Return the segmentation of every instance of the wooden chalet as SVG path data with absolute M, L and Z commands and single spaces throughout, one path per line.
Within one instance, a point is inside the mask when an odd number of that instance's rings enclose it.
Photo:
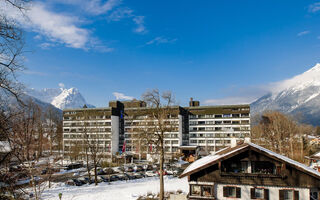
M 315 170 L 304 165 L 298 162 L 273 152 L 258 145 L 245 141 L 238 143 L 234 142 L 233 146 L 225 148 L 211 155 L 202 158 L 189 165 L 180 177 L 188 176 L 189 188 L 188 200 L 203 199 L 213 200 L 250 199 L 291 200 L 316 200 L 320 199 L 319 195 L 320 187 L 320 173 Z

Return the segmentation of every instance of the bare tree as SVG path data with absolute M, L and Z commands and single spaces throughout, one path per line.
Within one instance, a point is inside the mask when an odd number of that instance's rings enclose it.
M 87 169 L 89 177 L 89 180 L 91 180 L 90 168 L 89 167 L 90 162 L 92 162 L 94 169 L 94 177 L 95 185 L 99 184 L 98 183 L 98 178 L 97 169 L 100 162 L 103 156 L 104 146 L 101 138 L 103 135 L 98 133 L 102 131 L 101 130 L 100 125 L 95 119 L 100 116 L 99 113 L 93 110 L 88 111 L 85 107 L 84 110 L 80 113 L 79 113 L 78 117 L 80 117 L 83 122 L 82 135 L 83 140 L 82 151 L 84 152 L 87 165 Z
M 295 121 L 290 117 L 282 113 L 275 111 L 267 111 L 262 115 L 258 124 L 252 127 L 252 140 L 256 143 L 261 145 L 273 151 L 289 157 L 296 160 L 302 162 L 304 161 L 304 157 L 307 153 L 309 148 L 305 141 L 306 141 L 306 136 L 311 134 L 313 131 L 312 127 L 300 124 Z
M 36 199 L 41 199 L 41 194 L 44 188 L 44 180 L 40 181 L 39 177 L 43 168 L 37 165 L 44 143 L 43 144 L 44 139 L 42 134 L 43 132 L 42 126 L 43 120 L 42 112 L 39 106 L 30 101 L 26 106 L 22 108 L 23 110 L 20 115 L 17 115 L 13 120 L 14 125 L 12 128 L 9 138 L 13 156 L 21 163 L 22 169 L 20 173 L 25 173 L 30 180 L 33 189 L 33 193 Z
M 164 141 L 165 137 L 165 133 L 172 132 L 174 125 L 170 121 L 173 114 L 173 111 L 171 107 L 173 105 L 174 101 L 173 95 L 169 92 L 164 92 L 161 94 L 158 89 L 154 89 L 146 92 L 142 95 L 142 98 L 148 105 L 150 109 L 146 115 L 147 123 L 147 129 L 141 133 L 147 133 L 143 136 L 146 138 L 147 143 L 152 143 L 156 146 L 156 150 L 159 155 L 160 171 L 160 190 L 159 199 L 162 200 L 164 199 L 164 177 L 163 179 L 164 169 L 165 147 Z

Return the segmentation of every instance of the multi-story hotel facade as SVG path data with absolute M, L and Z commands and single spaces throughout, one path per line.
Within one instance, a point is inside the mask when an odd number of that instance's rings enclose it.
M 156 120 L 148 118 L 153 108 L 148 107 L 145 102 L 138 100 L 130 101 L 109 101 L 109 107 L 103 108 L 64 109 L 63 114 L 63 133 L 64 137 L 63 142 L 65 156 L 69 153 L 77 146 L 81 146 L 81 141 L 85 139 L 83 135 L 84 131 L 88 135 L 87 139 L 98 142 L 99 152 L 106 157 L 125 152 L 128 155 L 138 158 L 146 158 L 148 154 L 155 153 L 155 144 L 142 142 L 139 136 L 141 130 L 153 130 L 148 128 L 154 126 Z M 168 131 L 164 133 L 165 158 L 169 159 L 179 155 L 179 149 L 187 147 L 198 148 L 207 153 L 218 151 L 222 148 L 230 145 L 231 138 L 244 138 L 250 136 L 250 105 L 208 106 L 200 106 L 200 103 L 191 99 L 189 103 L 189 107 L 174 106 L 170 107 L 170 114 L 165 122 L 171 127 Z

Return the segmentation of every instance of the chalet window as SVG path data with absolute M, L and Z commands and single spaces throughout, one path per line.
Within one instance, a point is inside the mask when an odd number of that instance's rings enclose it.
M 235 187 L 225 186 L 227 187 L 223 187 L 223 196 L 226 197 L 241 198 L 241 188 Z
M 260 188 L 251 188 L 251 199 L 261 199 L 268 200 L 269 198 L 269 191 L 268 189 Z
M 289 190 L 279 190 L 279 200 L 299 200 L 299 191 Z
M 275 168 L 274 164 L 270 162 L 260 161 L 255 161 L 257 162 L 252 162 L 252 173 L 269 174 L 274 174 L 274 170 Z
M 194 196 L 200 196 L 201 188 L 201 186 L 199 185 L 191 185 L 191 195 Z
M 230 162 L 225 164 L 226 172 L 239 173 L 247 173 L 248 167 L 248 162 L 244 161 L 240 161 L 238 162 Z
M 212 195 L 212 186 L 202 186 L 202 195 L 201 196 L 207 197 L 211 197 Z
M 213 197 L 213 186 L 211 185 L 190 185 L 190 192 L 191 196 L 196 196 L 209 197 Z

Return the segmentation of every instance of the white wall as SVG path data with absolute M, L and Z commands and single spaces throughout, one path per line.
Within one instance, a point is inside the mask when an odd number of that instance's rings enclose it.
M 178 116 L 179 126 L 179 134 L 178 136 L 179 140 L 179 144 L 178 142 L 179 146 L 182 146 L 183 138 L 182 140 L 183 132 L 183 116 L 179 114 Z
M 114 153 L 118 152 L 119 146 L 119 116 L 116 116 L 112 115 L 111 118 L 111 135 L 112 133 L 111 150 L 112 154 L 116 154 Z
M 261 188 L 269 189 L 269 200 L 279 200 L 279 190 L 284 189 L 293 189 L 299 191 L 299 199 L 302 200 L 309 200 L 310 198 L 310 190 L 306 188 L 296 188 L 292 187 L 288 188 L 284 187 L 273 187 L 259 186 L 255 186 L 258 187 L 263 187 Z M 233 185 L 219 184 L 215 184 L 215 193 L 218 200 L 226 200 L 235 199 L 233 198 L 229 198 L 223 197 L 223 187 L 226 186 L 232 186 L 239 187 L 241 188 L 241 200 L 250 200 L 251 198 L 250 199 L 251 194 L 250 189 L 254 187 L 247 185 Z M 240 199 L 240 198 L 237 198 L 237 200 Z

